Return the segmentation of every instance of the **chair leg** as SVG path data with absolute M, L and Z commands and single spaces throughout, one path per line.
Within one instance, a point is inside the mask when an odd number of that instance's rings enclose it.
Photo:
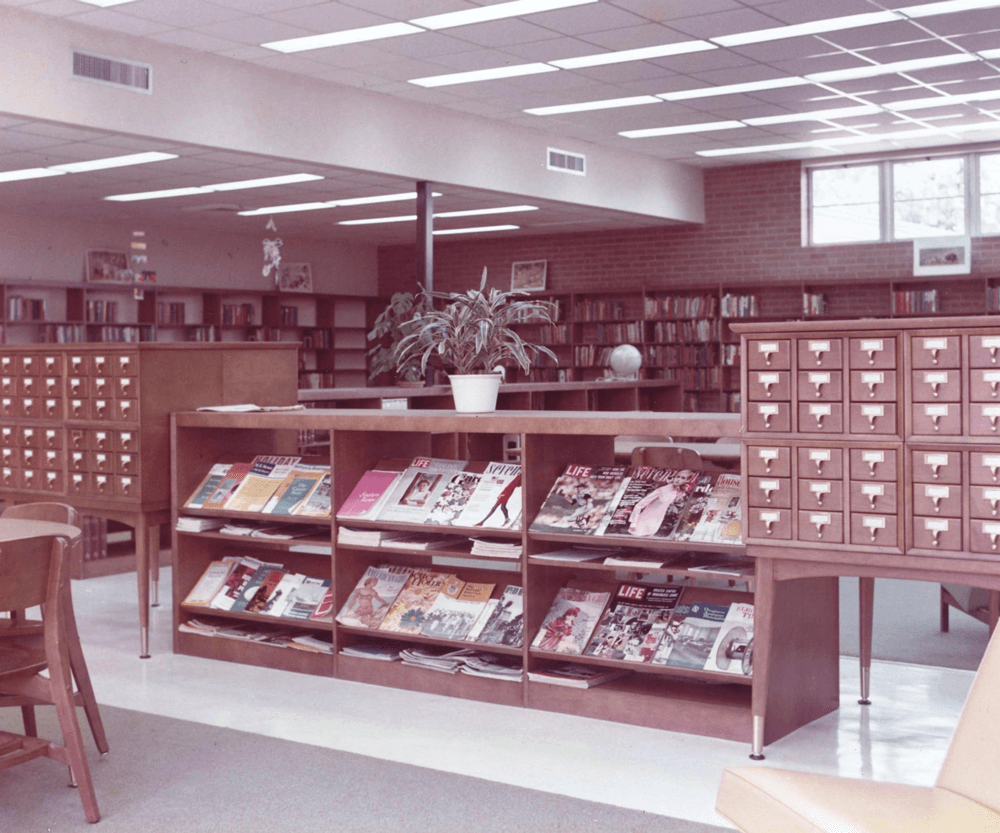
M 65 625 L 71 669 L 96 746 L 101 754 L 108 754 L 109 746 L 85 660 L 71 603 L 65 606 Z
M 26 705 L 21 707 L 23 725 L 24 727 L 24 734 L 31 737 L 37 737 L 37 727 L 35 711 L 33 706 Z
M 100 821 L 100 813 L 86 758 L 82 735 L 76 715 L 70 675 L 67 668 L 61 667 L 59 663 L 52 663 L 49 668 L 51 681 L 52 700 L 55 706 L 62 734 L 66 757 L 69 768 L 71 781 L 77 784 L 86 819 L 90 824 Z

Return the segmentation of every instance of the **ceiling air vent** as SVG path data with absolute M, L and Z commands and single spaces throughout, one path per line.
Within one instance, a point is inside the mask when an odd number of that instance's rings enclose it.
M 585 156 L 553 148 L 547 148 L 547 169 L 554 170 L 584 176 L 586 175 L 586 163 Z
M 152 65 L 127 62 L 102 56 L 73 51 L 73 62 L 72 73 L 74 77 L 120 88 L 151 94 L 152 80 Z

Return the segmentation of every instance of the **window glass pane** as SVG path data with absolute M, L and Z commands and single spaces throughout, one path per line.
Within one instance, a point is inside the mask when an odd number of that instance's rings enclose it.
M 877 165 L 841 168 L 822 168 L 811 171 L 811 239 L 814 244 L 829 243 L 875 241 L 880 238 L 879 171 Z
M 979 156 L 980 178 L 980 205 L 981 231 L 986 234 L 1000 234 L 1000 153 Z
M 955 234 L 964 234 L 966 229 L 965 200 L 964 158 L 958 157 L 895 163 L 893 167 L 893 192 L 894 222 L 893 235 L 897 239 Z

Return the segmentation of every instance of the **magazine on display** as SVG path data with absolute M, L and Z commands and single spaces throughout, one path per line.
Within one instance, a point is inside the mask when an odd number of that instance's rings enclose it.
M 681 595 L 681 588 L 677 586 L 622 583 L 602 616 L 594 633 L 584 652 L 588 656 L 635 662 L 650 662 L 667 628 L 668 623 Z
M 464 461 L 423 457 L 416 457 L 404 471 L 394 486 L 387 501 L 377 515 L 378 521 L 423 523 L 450 478 L 451 474 L 464 469 L 465 465 Z
M 400 477 L 402 473 L 398 471 L 393 471 L 374 469 L 365 472 L 359 480 L 350 494 L 338 510 L 336 515 L 337 519 L 370 519 L 376 517 L 384 503 L 389 497 L 393 487 Z
M 424 523 L 429 524 L 448 525 L 455 524 L 480 481 L 481 473 L 461 471 L 453 474 L 448 477 L 429 511 L 424 519 Z
M 292 456 L 258 455 L 253 461 L 250 469 L 236 490 L 227 500 L 224 508 L 233 511 L 262 512 L 268 501 L 296 464 L 300 461 L 299 457 Z
M 532 648 L 559 653 L 582 654 L 591 637 L 611 594 L 606 591 L 585 590 L 566 586 L 559 590 L 532 644 Z
M 212 493 L 205 501 L 202 508 L 209 509 L 222 509 L 230 498 L 236 491 L 251 467 L 251 462 L 240 462 L 231 464 L 223 479 Z
M 424 570 L 413 570 L 380 624 L 379 629 L 384 631 L 414 634 L 419 634 L 424 620 L 436 601 L 437 597 L 445 587 L 459 580 L 453 574 Z
M 711 604 L 696 600 L 689 603 L 678 605 L 651 663 L 677 667 L 704 670 L 712 648 L 728 612 L 729 604 Z
M 490 462 L 480 476 L 479 482 L 454 524 L 461 526 L 510 529 L 520 529 L 522 509 L 521 464 L 497 462 Z
M 446 586 L 438 596 L 429 612 L 421 624 L 421 634 L 430 637 L 464 640 L 472 629 L 492 595 L 495 583 L 458 582 Z
M 308 497 L 311 492 L 329 471 L 329 466 L 303 463 L 299 462 L 293 468 L 278 486 L 274 493 L 264 506 L 263 512 L 278 515 L 291 515 Z
M 710 652 L 703 670 L 745 676 L 752 676 L 752 662 L 754 607 L 751 602 L 732 602 Z
M 386 565 L 367 568 L 336 617 L 337 622 L 350 626 L 374 629 L 378 627 L 409 577 L 410 568 Z
M 492 644 L 510 647 L 522 647 L 524 634 L 523 611 L 523 588 L 516 585 L 508 585 L 490 614 L 488 619 L 483 625 L 478 637 L 475 641 L 481 644 Z
M 531 530 L 541 532 L 570 532 L 591 535 L 596 534 L 601 527 L 606 512 L 616 495 L 625 477 L 627 470 L 625 466 L 590 466 L 570 464 L 556 480 L 531 524 Z
M 740 498 L 741 475 L 725 473 L 719 475 L 697 525 L 690 538 L 690 542 L 727 544 L 738 546 L 742 543 L 742 518 Z
M 635 468 L 625 483 L 601 530 L 601 534 L 645 537 L 670 538 L 700 473 L 692 470 L 678 470 L 641 466 Z
M 202 508 L 206 502 L 221 483 L 230 468 L 230 463 L 219 463 L 212 466 L 208 473 L 186 502 L 184 507 L 191 508 Z

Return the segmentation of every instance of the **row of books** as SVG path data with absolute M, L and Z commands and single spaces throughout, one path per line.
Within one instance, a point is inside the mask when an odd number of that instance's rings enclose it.
M 521 468 L 519 464 L 489 461 L 485 466 L 464 461 L 416 456 L 403 471 L 376 469 L 366 471 L 337 512 L 338 520 L 368 520 L 500 529 L 520 529 L 521 515 Z
M 317 517 L 330 517 L 331 511 L 330 486 L 331 482 L 329 466 L 306 463 L 299 456 L 259 455 L 249 462 L 216 463 L 184 504 L 188 509 L 217 509 L 229 511 Z
M 322 579 L 286 570 L 281 563 L 263 561 L 250 556 L 229 556 L 211 562 L 184 600 L 183 605 L 202 607 L 208 610 L 251 613 L 300 621 L 332 622 L 332 596 L 329 579 Z
M 572 464 L 556 480 L 530 526 L 533 532 L 567 532 L 588 535 L 614 535 L 680 542 L 740 545 L 742 540 L 741 478 L 739 474 L 706 472 L 645 466 L 590 466 Z
M 22 296 L 14 295 L 7 298 L 7 320 L 12 321 L 44 321 L 47 317 L 47 300 L 43 298 L 27 298 Z

